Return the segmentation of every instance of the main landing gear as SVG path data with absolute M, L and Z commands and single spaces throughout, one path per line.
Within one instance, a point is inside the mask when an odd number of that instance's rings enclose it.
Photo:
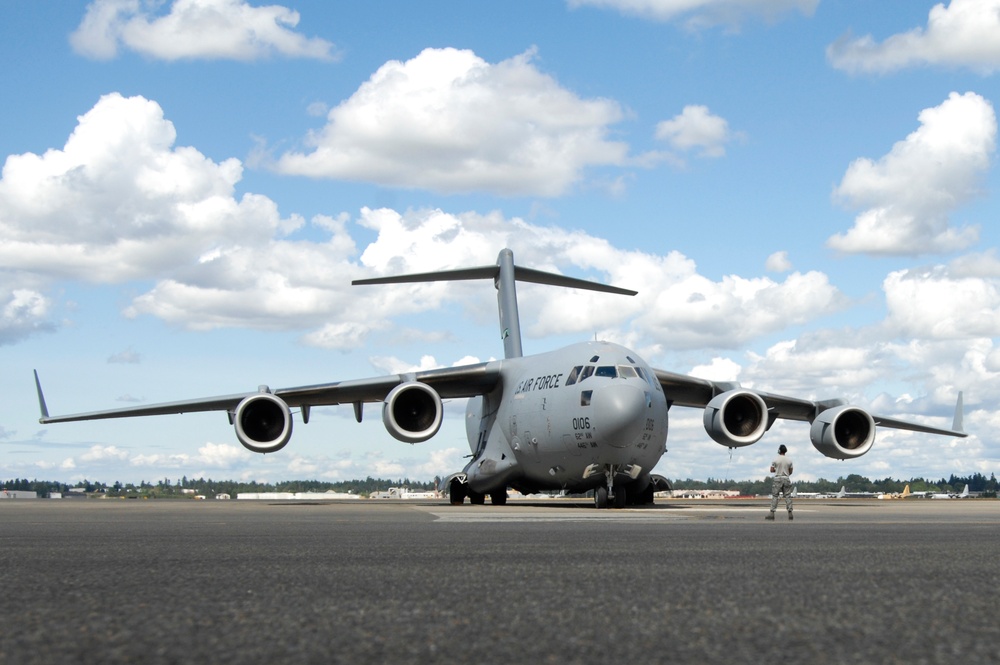
M 452 505 L 462 505 L 466 497 L 472 505 L 485 505 L 485 500 L 487 495 L 472 491 L 468 486 L 457 480 L 453 480 L 450 484 L 449 489 L 449 500 Z M 506 505 L 507 501 L 507 493 L 505 487 L 489 493 L 490 500 L 493 505 Z

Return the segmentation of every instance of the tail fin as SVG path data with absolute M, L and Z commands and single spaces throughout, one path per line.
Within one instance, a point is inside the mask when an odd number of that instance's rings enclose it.
M 847 487 L 843 486 L 842 487 L 836 496 L 836 498 L 844 498 L 846 495 L 846 488 Z
M 963 395 L 962 391 L 959 391 L 955 409 L 955 411 L 952 429 L 958 432 L 964 432 L 963 425 L 964 416 L 963 411 Z
M 901 498 L 906 498 L 910 496 L 910 488 L 909 484 L 906 484 L 903 491 L 901 495 Z
M 504 344 L 505 358 L 522 357 L 522 350 L 515 281 L 519 281 L 633 296 L 638 292 L 589 281 L 517 266 L 513 263 L 513 252 L 506 248 L 499 253 L 496 265 L 444 271 L 357 280 L 352 281 L 352 285 L 364 285 L 486 279 L 493 279 L 498 292 L 498 303 L 501 333 Z

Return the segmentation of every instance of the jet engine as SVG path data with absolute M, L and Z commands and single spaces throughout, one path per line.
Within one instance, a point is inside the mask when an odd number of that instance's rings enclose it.
M 703 417 L 705 429 L 713 440 L 728 447 L 740 447 L 753 444 L 761 438 L 768 427 L 768 411 L 764 400 L 757 394 L 749 390 L 735 389 L 718 395 L 709 402 L 705 409 Z
M 233 419 L 238 440 L 245 448 L 258 453 L 268 453 L 278 451 L 286 445 L 292 435 L 292 417 L 288 406 L 282 399 L 268 392 L 262 392 L 243 398 L 237 407 Z
M 848 404 L 823 411 L 813 421 L 810 432 L 811 442 L 818 451 L 828 457 L 836 459 L 849 459 L 858 457 L 868 452 L 874 443 L 875 433 L 875 423 L 871 415 L 862 409 Z
M 420 382 L 407 382 L 399 385 L 392 389 L 386 397 L 383 404 L 383 422 L 389 433 L 398 440 L 411 444 L 425 441 L 435 435 L 441 426 L 443 410 L 441 399 L 437 392 L 428 385 Z

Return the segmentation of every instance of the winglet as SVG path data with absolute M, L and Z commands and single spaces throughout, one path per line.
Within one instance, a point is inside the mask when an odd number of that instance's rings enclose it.
M 37 370 L 33 370 L 41 414 L 40 422 L 44 423 L 45 419 L 49 418 L 49 414 L 38 375 Z
M 952 429 L 957 432 L 964 432 L 963 425 L 964 416 L 963 411 L 963 392 L 959 390 L 955 411 Z

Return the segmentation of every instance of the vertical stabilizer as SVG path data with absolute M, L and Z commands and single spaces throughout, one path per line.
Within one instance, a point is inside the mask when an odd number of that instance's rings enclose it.
M 523 357 L 515 282 L 515 269 L 512 250 L 504 248 L 497 257 L 498 272 L 495 283 L 498 292 L 497 296 L 501 335 L 503 341 L 505 358 Z

